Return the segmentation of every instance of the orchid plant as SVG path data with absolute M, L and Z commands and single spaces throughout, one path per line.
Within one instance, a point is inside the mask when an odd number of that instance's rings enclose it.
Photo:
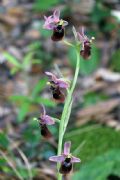
M 44 16 L 45 21 L 43 27 L 44 28 L 53 31 L 53 33 L 51 39 L 54 41 L 61 41 L 62 39 L 64 43 L 75 48 L 76 52 L 76 67 L 74 77 L 72 82 L 71 83 L 65 79 L 63 78 L 59 78 L 54 74 L 50 72 L 45 72 L 45 73 L 49 78 L 48 86 L 49 85 L 50 85 L 50 89 L 54 100 L 59 103 L 64 103 L 64 106 L 60 121 L 59 119 L 57 122 L 59 122 L 59 130 L 58 147 L 58 151 L 57 156 L 53 156 L 48 159 L 51 161 L 57 162 L 58 172 L 58 180 L 62 180 L 62 176 L 70 173 L 73 167 L 73 163 L 77 163 L 82 161 L 78 158 L 73 156 L 70 152 L 71 142 L 69 141 L 64 143 L 64 150 L 62 154 L 62 149 L 64 134 L 65 134 L 72 108 L 73 98 L 73 93 L 76 85 L 80 67 L 80 57 L 81 55 L 84 59 L 88 60 L 91 54 L 91 45 L 92 41 L 94 38 L 89 39 L 85 34 L 84 32 L 84 28 L 82 28 L 80 32 L 77 32 L 73 26 L 73 33 L 75 37 L 75 43 L 72 44 L 72 43 L 63 40 L 63 39 L 64 38 L 65 26 L 68 25 L 68 22 L 62 19 L 60 19 L 60 11 L 55 9 L 54 14 L 48 17 Z M 47 126 L 50 125 L 54 125 L 55 122 L 53 118 L 47 115 L 44 107 L 42 107 L 42 113 L 39 119 L 40 126 L 41 130 L 41 135 L 46 138 L 50 138 L 52 135 Z

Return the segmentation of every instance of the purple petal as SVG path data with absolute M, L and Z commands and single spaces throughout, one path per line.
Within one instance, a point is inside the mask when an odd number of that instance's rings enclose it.
M 52 30 L 54 28 L 49 24 L 45 24 L 44 23 L 43 28 L 48 30 Z
M 43 28 L 49 30 L 53 30 L 54 26 L 53 25 L 49 23 L 45 23 L 43 26 Z
M 45 72 L 45 74 L 52 77 L 54 74 L 50 72 Z
M 42 115 L 45 115 L 46 113 L 45 107 L 42 105 L 41 104 L 42 108 Z
M 47 76 L 51 76 L 52 80 L 56 83 L 57 83 L 57 78 L 53 73 L 49 72 L 45 72 L 45 73 Z
M 56 23 L 53 22 L 49 23 L 49 27 L 52 31 L 54 29 L 55 25 L 55 24 Z
M 89 40 L 87 36 L 86 36 L 84 32 L 84 28 L 83 26 L 80 30 L 80 33 L 78 33 L 79 38 L 82 43 L 83 43 L 88 40 Z
M 63 155 L 59 155 L 61 156 L 53 156 L 49 158 L 50 161 L 57 162 L 63 162 L 65 159 Z
M 69 155 L 70 154 L 71 142 L 69 141 L 67 142 L 65 142 L 64 147 L 64 155 Z
M 55 10 L 53 14 L 54 20 L 54 22 L 59 22 L 60 12 L 59 10 Z
M 43 26 L 44 29 L 52 30 L 52 29 L 49 23 L 46 21 Z
M 68 83 L 61 79 L 58 79 L 57 82 L 59 86 L 59 87 L 67 89 L 69 87 L 69 83 Z
M 54 27 L 54 23 L 55 25 L 54 21 L 53 16 L 49 16 L 49 17 L 44 16 L 45 22 L 43 26 L 43 28 L 50 30 L 52 30 Z
M 77 163 L 82 161 L 80 159 L 73 156 L 72 155 L 71 162 L 73 163 Z
M 44 19 L 47 20 L 47 18 L 48 17 L 44 16 Z
M 77 35 L 78 34 L 79 39 L 81 43 L 84 43 L 84 38 L 78 31 Z
M 84 38 L 85 34 L 84 31 L 84 27 L 82 27 L 81 30 L 81 34 Z
M 55 122 L 50 116 L 46 115 L 43 117 L 45 124 L 50 125 L 55 124 Z

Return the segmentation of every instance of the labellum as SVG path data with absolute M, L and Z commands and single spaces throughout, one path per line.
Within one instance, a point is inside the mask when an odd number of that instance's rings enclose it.
M 84 42 L 84 49 L 80 51 L 80 55 L 85 59 L 88 60 L 90 58 L 91 52 L 91 45 L 89 41 L 85 41 L 87 42 Z
M 46 124 L 40 124 L 41 130 L 41 134 L 44 138 L 48 139 L 52 137 L 52 135 L 48 128 L 47 128 Z
M 120 177 L 119 177 L 115 175 L 112 174 L 108 176 L 107 179 L 108 180 L 120 180 Z
M 59 172 L 62 174 L 66 174 L 71 173 L 69 172 L 73 169 L 72 168 L 71 158 L 67 158 L 62 162 Z
M 53 30 L 53 34 L 51 38 L 53 41 L 58 41 L 62 40 L 62 39 L 64 36 L 64 29 L 62 25 L 57 25 Z
M 64 102 L 65 99 L 64 94 L 63 95 L 59 89 L 58 87 L 57 89 L 56 89 L 52 91 L 53 95 L 53 98 L 58 101 L 60 102 Z
M 65 98 L 64 95 L 60 90 L 59 86 L 58 86 L 52 81 L 50 83 L 51 85 L 50 89 L 52 90 L 53 98 L 58 101 L 60 102 L 64 102 Z

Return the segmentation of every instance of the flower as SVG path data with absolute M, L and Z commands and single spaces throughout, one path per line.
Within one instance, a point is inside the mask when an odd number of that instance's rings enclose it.
M 48 17 L 44 16 L 45 22 L 43 26 L 44 29 L 53 30 L 53 35 L 52 33 L 51 39 L 54 41 L 58 41 L 62 40 L 62 39 L 64 36 L 64 28 L 67 24 L 68 26 L 68 22 L 61 19 L 60 18 L 60 11 L 58 10 L 56 10 L 52 13 L 54 14 Z
M 53 73 L 49 72 L 45 72 L 45 74 L 51 78 L 51 79 L 48 84 L 50 85 L 50 88 L 52 92 L 53 96 L 54 99 L 60 102 L 64 102 L 65 98 L 63 92 L 62 94 L 61 89 L 67 89 L 69 87 L 69 83 L 65 81 L 65 80 L 60 78 L 59 80 Z
M 47 125 L 53 125 L 55 122 L 54 121 L 50 116 L 46 115 L 46 112 L 44 106 L 42 106 L 42 112 L 39 118 L 38 119 L 40 120 L 41 134 L 43 136 L 46 138 L 50 138 L 52 135 L 48 128 L 47 129 Z
M 91 45 L 92 41 L 94 38 L 93 36 L 90 40 L 84 33 L 84 28 L 82 27 L 80 34 L 78 31 L 77 35 L 78 33 L 78 37 L 80 41 L 82 44 L 82 51 L 81 49 L 80 54 L 85 60 L 86 58 L 86 60 L 90 58 L 91 54 Z
M 73 163 L 77 163 L 82 161 L 78 158 L 71 155 L 73 154 L 70 154 L 71 142 L 69 141 L 67 142 L 65 142 L 64 147 L 64 151 L 62 155 L 54 156 L 50 157 L 49 160 L 55 162 L 60 162 L 61 164 L 61 168 L 60 166 L 59 172 L 62 174 L 67 174 L 72 170 L 73 164 Z
M 53 73 L 49 72 L 45 72 L 46 75 L 51 77 L 51 79 L 53 83 L 61 88 L 66 89 L 69 87 L 69 83 L 67 82 L 63 79 L 62 78 L 58 79 Z

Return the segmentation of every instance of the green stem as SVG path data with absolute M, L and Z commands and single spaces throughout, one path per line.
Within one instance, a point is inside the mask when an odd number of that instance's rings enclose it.
M 70 104 L 72 99 L 72 95 L 76 84 L 79 72 L 80 64 L 80 58 L 79 49 L 78 51 L 77 46 L 76 48 L 77 60 L 75 73 L 72 85 L 70 90 L 67 95 L 63 111 L 62 116 L 60 121 L 59 132 L 58 148 L 58 155 L 61 155 L 62 153 L 62 149 L 63 137 L 65 132 L 64 127 L 65 120 L 67 116 L 68 110 L 70 108 Z M 59 172 L 58 175 L 58 180 L 62 180 L 62 176 Z M 60 163 L 58 163 L 57 165 L 58 171 L 60 167 Z M 72 106 L 71 107 L 72 109 Z
M 73 48 L 74 45 L 65 40 L 63 40 L 64 44 L 70 46 L 72 46 Z

